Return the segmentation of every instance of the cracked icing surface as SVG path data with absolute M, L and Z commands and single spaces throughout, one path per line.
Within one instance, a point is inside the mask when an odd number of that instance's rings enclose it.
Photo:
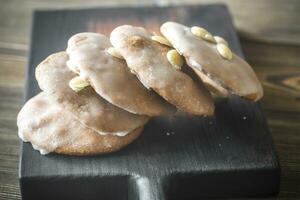
M 231 60 L 224 59 L 217 53 L 216 44 L 211 43 L 201 39 L 192 34 L 189 27 L 173 22 L 166 22 L 161 27 L 161 32 L 184 57 L 185 57 L 188 64 L 199 76 L 202 80 L 204 82 L 216 90 L 222 96 L 228 96 L 228 91 L 255 101 L 259 99 L 263 96 L 263 92 L 262 87 L 250 65 L 238 56 L 234 54 Z
M 102 98 L 89 86 L 77 93 L 72 90 L 68 85 L 69 81 L 77 75 L 70 70 L 66 65 L 66 61 L 68 60 L 68 56 L 64 51 L 59 53 L 53 54 L 44 60 L 36 69 L 36 77 L 40 88 L 48 94 L 50 100 L 51 100 L 58 105 L 71 112 L 76 119 L 86 126 L 101 134 L 113 134 L 116 132 L 129 132 L 144 125 L 148 121 L 149 117 L 141 115 L 136 115 L 132 114 L 109 103 Z
M 175 111 L 174 107 L 169 104 L 155 93 L 146 89 L 133 74 L 132 74 L 127 66 L 125 61 L 114 57 L 107 52 L 110 47 L 112 47 L 109 40 L 106 36 L 96 33 L 80 33 L 71 37 L 68 42 L 67 52 L 69 56 L 68 64 L 79 71 L 80 76 L 89 81 L 96 92 L 109 102 L 121 108 L 133 113 L 154 116 L 162 115 L 171 113 Z
M 152 35 L 143 28 L 125 25 L 115 28 L 112 32 L 110 38 L 112 44 L 120 53 L 125 59 L 130 69 L 134 72 L 145 87 L 152 89 L 168 101 L 180 109 L 186 112 L 197 115 L 208 114 L 212 114 L 214 109 L 212 98 L 205 88 L 197 85 L 191 78 L 182 72 L 174 68 L 168 61 L 166 55 L 170 48 L 151 40 Z
M 42 92 L 28 101 L 26 103 L 18 114 L 17 123 L 19 130 L 19 137 L 25 142 L 31 142 L 34 149 L 38 150 L 43 155 L 50 152 L 54 152 L 72 155 L 90 155 L 100 153 L 105 153 L 115 151 L 130 143 L 141 133 L 142 129 L 141 127 L 134 130 L 125 136 L 122 137 L 110 135 L 101 135 L 91 129 L 87 128 L 74 118 L 72 114 L 68 111 L 50 101 L 45 92 Z

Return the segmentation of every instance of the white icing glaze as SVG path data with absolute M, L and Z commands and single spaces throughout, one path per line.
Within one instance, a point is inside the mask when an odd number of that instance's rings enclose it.
M 37 145 L 32 144 L 33 149 L 34 149 L 40 152 L 41 155 L 45 155 L 50 153 L 51 152 L 46 150 L 42 148 L 41 148 Z
M 25 142 L 29 142 L 28 141 L 25 137 L 22 131 L 18 130 L 18 135 L 21 140 Z
M 109 135 L 120 136 L 121 137 L 125 136 L 131 132 L 132 131 L 124 131 L 110 132 L 102 132 L 96 131 L 97 133 L 104 136 Z M 95 131 L 94 129 L 86 126 L 85 127 Z
M 129 132 L 116 132 L 112 134 L 116 136 L 122 137 L 126 136 L 128 133 Z

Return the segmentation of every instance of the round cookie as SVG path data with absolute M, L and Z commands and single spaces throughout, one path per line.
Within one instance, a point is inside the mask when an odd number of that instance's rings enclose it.
M 19 135 L 22 140 L 26 142 L 31 142 L 34 148 L 40 151 L 41 154 L 45 154 L 53 152 L 70 155 L 91 155 L 116 151 L 130 143 L 138 137 L 144 127 L 140 127 L 134 130 L 127 135 L 122 137 L 111 135 L 101 135 L 94 131 L 84 126 L 74 118 L 70 112 L 51 102 L 46 94 L 42 92 L 28 101 L 27 102 L 18 114 L 17 123 L 19 130 Z
M 214 109 L 214 105 L 211 97 L 209 93 L 205 88 L 198 85 L 187 75 L 179 70 L 173 67 L 167 58 L 167 54 L 170 49 L 166 46 L 159 43 L 151 39 L 151 34 L 141 27 L 135 27 L 127 25 L 116 27 L 111 33 L 110 38 L 112 44 L 120 53 L 125 59 L 129 68 L 133 71 L 145 87 L 152 89 L 169 102 L 182 110 L 191 114 L 200 115 L 209 115 L 213 113 Z
M 111 104 L 99 96 L 91 87 L 87 87 L 77 93 L 70 88 L 68 82 L 76 76 L 66 65 L 69 56 L 64 52 L 59 52 L 61 53 L 52 54 L 36 67 L 36 78 L 41 89 L 46 92 L 50 99 L 57 103 L 58 105 L 71 112 L 74 116 L 77 119 L 86 126 L 101 134 L 115 134 L 124 135 L 143 125 L 148 121 L 149 117 L 141 115 L 137 115 L 130 113 Z
M 82 78 L 89 82 L 90 84 L 99 95 L 109 102 L 131 113 L 152 116 L 156 116 L 169 114 L 175 112 L 175 108 L 154 92 L 146 89 L 130 71 L 126 64 L 126 62 L 122 59 L 115 57 L 108 53 L 108 50 L 112 47 L 109 40 L 106 36 L 96 33 L 80 33 L 71 37 L 68 42 L 67 52 L 69 56 L 69 60 L 67 63 L 68 67 L 78 72 Z
M 199 37 L 201 33 L 197 36 L 191 32 L 191 28 L 174 22 L 166 22 L 160 28 L 161 32 L 169 41 L 185 58 L 188 64 L 197 74 L 200 78 L 208 87 L 213 92 L 225 97 L 232 93 L 246 98 L 255 101 L 259 100 L 263 95 L 263 90 L 261 85 L 250 65 L 235 54 L 230 52 L 230 49 L 227 50 L 227 41 L 218 41 L 223 44 L 217 45 L 215 39 L 209 38 L 213 41 L 208 41 L 207 39 Z M 229 51 L 229 55 L 225 54 Z M 225 59 L 228 55 L 229 59 Z M 208 36 L 212 36 L 209 33 Z

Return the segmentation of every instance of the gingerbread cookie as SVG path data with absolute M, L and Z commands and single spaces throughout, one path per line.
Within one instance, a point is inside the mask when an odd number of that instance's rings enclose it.
M 180 57 L 175 50 L 170 49 L 166 44 L 161 43 L 159 38 L 155 37 L 143 28 L 126 25 L 115 28 L 112 32 L 110 38 L 112 44 L 126 60 L 128 66 L 143 84 L 147 88 L 152 89 L 166 100 L 180 109 L 186 112 L 197 115 L 212 114 L 214 110 L 214 105 L 211 97 L 209 93 L 205 88 L 198 85 L 187 75 L 180 71 L 181 60 Z
M 174 112 L 175 108 L 169 104 L 167 102 L 154 92 L 146 89 L 130 71 L 125 62 L 111 45 L 109 40 L 106 36 L 96 33 L 80 33 L 71 37 L 68 42 L 68 47 L 66 51 L 69 56 L 69 60 L 67 63 L 68 67 L 89 83 L 99 95 L 109 102 L 119 107 L 135 114 L 139 114 L 151 116 L 156 116 L 169 114 Z
M 69 82 L 75 78 L 76 74 L 71 71 L 66 65 L 69 56 L 64 52 L 59 52 L 61 53 L 52 54 L 41 63 L 36 69 L 36 78 L 41 89 L 46 92 L 50 99 L 52 100 L 60 106 L 72 113 L 76 119 L 86 126 L 103 135 L 110 134 L 114 134 L 125 135 L 133 130 L 142 126 L 148 121 L 149 117 L 141 115 L 137 115 L 130 113 L 111 104 L 102 98 L 94 91 L 92 87 L 88 86 L 77 92 L 73 91 L 69 86 Z M 80 89 L 81 84 L 80 82 L 75 82 Z
M 207 85 L 209 89 L 221 96 L 225 97 L 232 93 L 246 98 L 255 101 L 259 100 L 263 95 L 263 90 L 261 85 L 250 65 L 238 56 L 231 52 L 227 42 L 222 37 L 211 35 L 208 31 L 201 27 L 189 27 L 173 22 L 166 22 L 160 28 L 162 33 L 177 51 L 184 56 L 188 64 L 197 74 L 203 82 Z
M 34 148 L 40 151 L 41 154 L 45 154 L 53 152 L 70 155 L 91 155 L 116 151 L 130 143 L 138 137 L 144 127 L 139 127 L 132 131 L 130 133 L 123 137 L 111 135 L 101 135 L 94 131 L 82 125 L 79 121 L 74 118 L 72 113 L 66 110 L 49 100 L 51 98 L 43 92 L 27 101 L 27 102 L 18 114 L 17 123 L 19 130 L 19 135 L 22 140 L 26 142 L 31 142 Z

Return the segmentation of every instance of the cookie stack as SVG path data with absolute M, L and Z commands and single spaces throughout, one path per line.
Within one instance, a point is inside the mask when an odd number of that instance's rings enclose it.
M 162 36 L 154 35 L 143 28 L 126 25 L 115 28 L 110 35 L 110 39 L 103 35 L 96 33 L 80 33 L 73 36 L 69 39 L 66 51 L 53 54 L 48 57 L 37 66 L 35 75 L 42 92 L 25 103 L 18 116 L 17 122 L 19 130 L 19 137 L 25 142 L 29 141 L 35 149 L 39 150 L 41 154 L 53 152 L 70 155 L 90 155 L 115 151 L 129 144 L 139 136 L 150 117 L 174 114 L 177 109 L 193 115 L 212 115 L 214 111 L 213 97 L 226 97 L 233 94 L 255 101 L 261 98 L 263 94 L 261 85 L 250 66 L 231 51 L 226 41 L 222 37 L 212 36 L 206 29 L 199 27 L 190 28 L 174 22 L 167 22 L 161 26 Z M 196 79 L 190 78 L 195 74 L 199 77 Z

